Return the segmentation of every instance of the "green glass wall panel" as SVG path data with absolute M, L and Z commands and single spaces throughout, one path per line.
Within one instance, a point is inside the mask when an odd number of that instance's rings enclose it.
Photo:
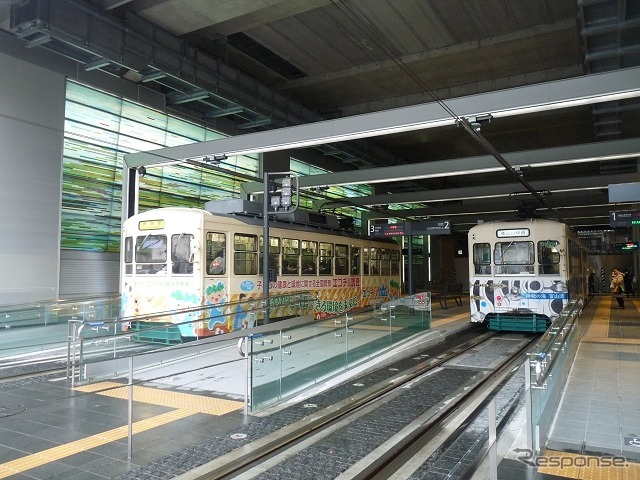
M 373 191 L 371 185 L 361 184 L 356 185 L 351 185 L 329 186 L 327 190 L 322 191 L 322 195 L 331 199 L 341 199 L 353 197 L 358 197 L 371 195 Z M 325 169 L 302 162 L 292 158 L 290 161 L 290 168 L 292 173 L 299 176 L 316 175 L 323 174 L 332 172 Z M 351 217 L 354 219 L 354 226 L 359 229 L 361 222 L 361 215 L 362 209 L 356 207 L 342 206 L 332 206 L 332 213 L 340 216 Z M 309 196 L 303 191 L 300 198 L 300 204 L 302 208 L 312 209 L 314 196 Z
M 119 251 L 120 241 L 122 168 L 124 154 L 223 138 L 221 134 L 204 127 L 101 91 L 68 80 L 65 114 L 65 128 L 62 191 L 61 248 L 100 251 Z M 150 167 L 140 182 L 140 197 L 139 210 L 168 206 L 202 207 L 208 200 L 238 196 L 242 182 L 258 177 L 258 157 L 241 156 L 225 160 L 220 166 L 225 172 L 213 171 L 188 165 L 176 165 L 161 167 Z
M 202 126 L 73 81 L 68 81 L 65 120 L 62 196 L 61 248 L 100 251 L 119 251 L 120 240 L 122 167 L 125 154 L 224 138 L 224 135 Z M 145 176 L 140 179 L 139 210 L 168 206 L 202 207 L 209 200 L 240 196 L 242 182 L 259 179 L 259 161 L 256 155 L 231 157 L 222 161 L 216 170 L 182 164 L 160 167 L 149 167 Z M 368 185 L 332 186 L 322 194 L 326 197 L 338 199 L 372 194 L 372 188 Z M 297 175 L 315 175 L 328 171 L 291 158 L 291 171 Z M 357 227 L 360 223 L 361 209 L 354 207 L 335 207 L 333 213 L 354 218 Z M 300 202 L 302 208 L 311 208 L 314 197 L 303 193 Z

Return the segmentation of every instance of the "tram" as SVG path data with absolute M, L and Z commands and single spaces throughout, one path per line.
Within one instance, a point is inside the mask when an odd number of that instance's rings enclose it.
M 470 308 L 472 322 L 484 322 L 493 330 L 544 332 L 573 296 L 580 294 L 585 298 L 587 265 L 586 250 L 577 235 L 565 224 L 554 220 L 534 218 L 510 221 L 496 221 L 479 224 L 471 228 L 468 235 L 469 248 Z
M 230 315 L 229 304 L 263 298 L 262 248 L 264 243 L 263 234 L 262 205 L 242 200 L 209 201 L 203 209 L 172 207 L 149 210 L 127 219 L 123 225 L 123 250 L 121 272 L 122 314 L 126 317 L 133 317 L 132 328 L 149 328 L 148 322 L 164 323 L 168 337 L 184 340 L 226 333 L 251 326 L 245 313 Z M 300 291 L 310 291 L 315 297 L 315 318 L 321 318 L 400 297 L 400 272 L 401 248 L 395 241 L 350 235 L 340 228 L 336 217 L 299 210 L 269 221 L 268 251 L 269 287 L 270 297 Z M 180 311 L 194 307 L 202 307 L 199 319 L 177 314 L 146 318 L 159 312 Z M 284 305 L 271 312 L 270 320 L 291 316 L 291 309 Z

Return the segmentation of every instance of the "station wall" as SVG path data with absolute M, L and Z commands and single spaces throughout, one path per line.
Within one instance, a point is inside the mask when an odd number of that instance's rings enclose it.
M 65 112 L 65 79 L 70 78 L 118 94 L 156 108 L 164 108 L 164 95 L 128 81 L 83 69 L 74 61 L 40 48 L 25 48 L 24 41 L 0 30 L 0 146 L 0 241 L 3 247 L 0 251 L 0 305 L 118 292 L 118 261 L 114 253 L 60 250 L 62 170 Z
M 60 225 L 61 173 L 64 121 L 65 81 L 63 76 L 0 53 L 0 179 L 0 264 L 2 271 L 0 278 L 0 304 L 21 303 L 58 297 Z

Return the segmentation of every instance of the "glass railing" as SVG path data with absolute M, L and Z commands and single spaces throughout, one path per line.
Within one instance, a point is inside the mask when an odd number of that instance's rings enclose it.
M 181 336 L 180 327 L 200 322 L 202 330 L 206 330 L 208 324 L 224 326 L 224 332 L 232 331 L 238 322 L 237 329 L 232 332 L 236 337 L 244 334 L 240 324 L 245 322 L 249 329 L 265 323 L 265 319 L 270 318 L 272 322 L 277 319 L 303 317 L 312 314 L 316 299 L 310 293 L 305 291 L 270 297 L 267 301 L 260 299 L 249 299 L 217 306 L 215 318 L 211 316 L 211 306 L 193 308 L 163 312 L 142 317 L 117 317 L 101 321 L 70 321 L 68 335 L 68 376 L 84 382 L 94 370 L 89 364 L 102 359 L 116 359 L 146 352 L 165 349 L 182 344 L 185 340 L 198 340 L 202 341 L 219 336 L 198 337 L 185 339 Z M 100 369 L 100 374 L 105 374 L 103 365 Z
M 50 401 L 64 406 L 72 396 L 74 404 L 115 404 L 123 416 L 128 416 L 128 430 L 119 428 L 113 431 L 123 449 L 128 448 L 128 456 L 132 456 L 133 433 L 149 428 L 145 419 L 154 411 L 164 412 L 167 422 L 199 413 L 218 415 L 242 409 L 256 411 L 331 376 L 360 364 L 415 334 L 430 329 L 431 305 L 429 294 L 420 294 L 390 302 L 376 304 L 374 308 L 317 320 L 312 319 L 316 298 L 304 293 L 298 293 L 287 298 L 270 298 L 268 302 L 253 299 L 240 303 L 244 312 L 254 312 L 258 327 L 176 345 L 160 345 L 136 340 L 134 333 L 124 327 L 132 320 L 93 314 L 100 308 L 75 309 L 61 326 L 69 356 L 71 394 L 60 384 Z M 294 318 L 271 323 L 264 322 L 276 308 L 281 316 L 283 304 Z M 239 305 L 231 304 L 225 309 L 227 321 L 231 321 Z M 165 387 L 169 391 L 159 400 L 156 389 Z M 23 327 L 32 332 L 40 332 L 45 324 L 36 324 L 37 328 Z M 95 395 L 105 397 L 105 401 L 95 401 Z M 153 326 L 147 325 L 143 333 L 149 333 Z M 155 401 L 161 401 L 158 407 L 149 407 Z
M 582 297 L 571 300 L 547 331 L 529 356 L 528 361 L 530 365 L 527 385 L 529 389 L 528 401 L 530 410 L 530 430 L 531 448 L 537 452 L 545 445 L 556 411 L 560 401 L 579 342 L 577 325 L 576 321 L 582 312 L 583 302 Z
M 34 401 L 29 403 L 28 412 L 13 419 L 21 423 L 18 431 L 35 431 L 44 427 L 40 420 L 54 411 L 58 422 L 65 422 L 57 438 L 51 431 L 46 443 L 52 447 L 38 453 L 43 458 L 73 463 L 72 455 L 79 453 L 74 442 L 82 442 L 94 449 L 109 445 L 109 478 L 125 475 L 130 469 L 165 459 L 169 455 L 190 447 L 196 449 L 210 438 L 210 423 L 220 423 L 222 415 L 243 410 L 243 392 L 238 380 L 244 373 L 244 362 L 226 335 L 221 335 L 202 342 L 193 342 L 162 348 L 154 344 L 155 351 L 137 353 L 115 359 L 89 359 L 83 366 L 83 375 L 91 380 L 71 382 L 53 381 L 25 387 L 29 379 L 23 380 L 18 389 L 34 390 Z M 33 462 L 30 449 L 23 448 L 5 462 L 7 472 L 24 471 L 25 477 L 32 473 L 29 468 L 41 468 L 42 462 Z M 20 464 L 19 470 L 9 470 L 10 460 Z M 68 468 L 60 475 L 66 479 L 71 476 Z M 133 458 L 135 462 L 126 462 L 127 458 Z M 27 409 L 19 404 L 15 408 Z M 2 412 L 14 412 L 5 408 Z
M 0 306 L 0 327 L 3 331 L 0 341 L 0 362 L 4 363 L 18 360 L 22 358 L 28 359 L 39 352 L 46 351 L 48 356 L 59 356 L 64 358 L 67 342 L 69 322 L 81 323 L 100 322 L 117 317 L 120 309 L 120 295 L 116 296 L 46 301 L 26 304 Z
M 480 480 L 499 478 L 498 467 L 504 459 L 509 459 L 508 467 L 521 476 L 532 479 L 536 472 L 536 458 L 541 446 L 545 444 L 548 431 L 555 414 L 578 344 L 576 321 L 581 313 L 583 304 L 581 298 L 572 299 L 533 349 L 533 353 L 525 355 L 524 362 L 510 374 L 508 380 L 502 382 L 473 413 L 471 417 L 464 423 L 460 437 L 464 447 L 458 451 L 466 451 L 455 469 L 449 472 L 448 476 L 460 476 Z M 522 425 L 526 425 L 526 434 L 514 434 Z
M 311 324 L 271 330 L 249 336 L 245 352 L 248 353 L 250 410 L 255 412 L 361 363 L 373 357 L 416 334 L 429 329 L 431 322 L 431 302 L 429 293 L 422 293 L 388 302 L 379 303 L 372 309 L 315 321 Z
M 121 300 L 119 296 L 47 301 L 25 304 L 0 306 L 0 328 L 3 333 L 0 337 L 0 368 L 4 368 L 1 376 L 10 376 L 13 368 L 39 361 L 43 364 L 37 369 L 46 368 L 46 363 L 67 361 L 68 371 L 82 372 L 84 363 L 92 359 L 118 358 L 183 342 L 179 331 L 180 325 L 198 321 L 204 325 L 210 322 L 228 326 L 228 330 L 239 329 L 240 325 L 252 327 L 266 322 L 264 318 L 305 316 L 312 312 L 316 299 L 307 292 L 293 292 L 287 295 L 270 297 L 268 303 L 260 299 L 230 303 L 215 311 L 224 313 L 214 318 L 209 307 L 201 307 L 148 315 L 143 318 L 120 317 Z

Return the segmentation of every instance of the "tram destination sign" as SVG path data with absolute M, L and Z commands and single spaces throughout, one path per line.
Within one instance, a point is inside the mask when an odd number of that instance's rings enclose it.
M 625 227 L 640 226 L 640 211 L 636 210 L 634 211 L 624 211 L 610 212 L 610 225 L 612 228 L 619 227 Z
M 450 228 L 451 222 L 448 220 L 440 221 L 409 222 L 394 224 L 372 224 L 370 227 L 370 236 L 383 237 L 417 235 L 446 235 L 450 234 Z

